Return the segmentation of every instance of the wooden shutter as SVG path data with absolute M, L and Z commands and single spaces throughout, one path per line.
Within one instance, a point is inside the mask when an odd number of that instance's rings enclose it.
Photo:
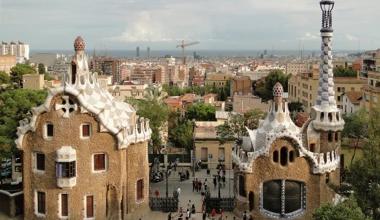
M 68 216 L 68 194 L 61 194 L 61 216 L 66 217 L 64 216 Z
M 143 183 L 143 179 L 141 179 L 137 181 L 137 200 L 139 200 L 143 199 L 143 187 L 144 189 Z
M 95 154 L 94 157 L 94 170 L 105 170 L 105 154 Z
M 83 124 L 82 127 L 82 136 L 85 137 L 89 137 L 90 135 L 90 125 L 88 124 Z
M 38 213 L 46 214 L 45 213 L 45 193 L 43 192 L 37 192 L 37 204 L 38 208 L 37 206 Z
M 86 196 L 86 217 L 89 218 L 94 217 L 94 204 L 93 197 L 92 195 L 90 196 Z

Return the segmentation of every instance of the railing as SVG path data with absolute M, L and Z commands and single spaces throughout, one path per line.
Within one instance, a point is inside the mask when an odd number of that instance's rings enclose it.
M 149 204 L 152 211 L 174 212 L 176 212 L 178 209 L 178 198 L 172 197 L 164 198 L 166 197 L 151 197 L 149 200 Z
M 206 212 L 210 213 L 212 210 L 213 209 L 214 209 L 219 212 L 219 210 L 223 210 L 223 212 L 231 212 L 234 210 L 235 206 L 235 198 L 220 198 L 216 197 L 216 198 L 211 197 L 207 197 L 206 196 L 205 201 Z

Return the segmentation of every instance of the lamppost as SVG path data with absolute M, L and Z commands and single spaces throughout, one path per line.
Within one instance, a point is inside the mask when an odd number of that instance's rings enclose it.
M 192 120 L 193 126 L 193 138 L 192 142 L 193 146 L 192 149 L 193 147 L 192 154 L 192 176 L 195 177 L 195 159 L 196 161 L 195 154 L 195 134 L 196 120 L 194 119 Z

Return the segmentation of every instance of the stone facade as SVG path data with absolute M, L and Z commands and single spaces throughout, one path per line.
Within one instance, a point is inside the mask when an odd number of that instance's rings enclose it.
M 34 109 L 32 118 L 21 121 L 18 130 L 17 146 L 23 153 L 24 219 L 31 219 L 123 219 L 136 211 L 148 208 L 149 196 L 149 174 L 147 144 L 151 132 L 147 120 L 139 119 L 132 107 L 127 104 L 114 100 L 108 92 L 100 88 L 96 81 L 96 77 L 89 73 L 86 59 L 83 52 L 84 42 L 78 42 L 78 37 L 75 43 L 76 54 L 73 59 L 71 71 L 65 78 L 62 87 L 49 90 L 49 95 L 44 104 Z M 66 194 L 67 205 L 63 204 L 61 194 Z M 94 155 L 103 155 L 100 163 Z M 92 203 L 87 201 L 88 196 L 92 196 Z M 88 215 L 89 209 L 94 211 Z

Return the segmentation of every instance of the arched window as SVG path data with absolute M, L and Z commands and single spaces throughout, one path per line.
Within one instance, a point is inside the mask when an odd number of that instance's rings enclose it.
M 289 162 L 294 162 L 295 154 L 294 156 L 294 152 L 292 149 L 289 153 Z
M 250 191 L 249 194 L 248 198 L 249 202 L 249 211 L 252 211 L 254 208 L 254 195 L 252 191 Z
M 336 132 L 335 135 L 335 141 L 338 141 L 339 139 L 339 132 Z
M 279 161 L 279 154 L 277 150 L 276 149 L 273 153 L 273 162 L 278 163 Z
M 330 122 L 332 122 L 333 116 L 332 118 L 332 113 L 328 113 L 328 117 Z
M 328 132 L 328 141 L 331 142 L 333 141 L 333 132 L 329 131 L 331 132 Z
M 280 162 L 282 166 L 286 166 L 288 162 L 288 151 L 287 147 L 282 147 L 280 151 Z
M 288 180 L 273 180 L 264 183 L 263 186 L 262 196 L 263 196 L 263 208 L 266 213 L 272 216 L 283 217 L 289 217 L 301 212 L 305 209 L 306 204 L 303 197 L 304 193 L 304 183 L 296 181 Z
M 245 177 L 243 175 L 239 175 L 239 195 L 245 197 L 246 197 L 245 182 Z
M 320 117 L 321 121 L 324 121 L 324 112 L 322 112 Z

